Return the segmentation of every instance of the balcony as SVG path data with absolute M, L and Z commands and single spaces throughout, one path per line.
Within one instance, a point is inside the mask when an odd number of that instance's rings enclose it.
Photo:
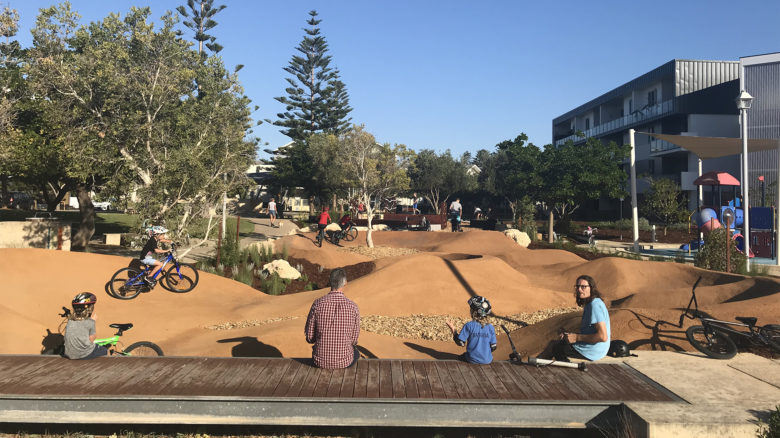
M 671 99 L 652 106 L 646 107 L 633 113 L 601 124 L 585 131 L 584 132 L 584 137 L 580 137 L 576 135 L 571 135 L 554 142 L 555 146 L 561 146 L 570 140 L 576 143 L 591 137 L 597 137 L 605 135 L 614 131 L 622 130 L 643 122 L 673 113 L 675 109 L 675 100 Z

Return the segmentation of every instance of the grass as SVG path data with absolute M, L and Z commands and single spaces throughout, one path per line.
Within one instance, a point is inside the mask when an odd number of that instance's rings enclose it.
M 143 221 L 140 216 L 116 212 L 96 212 L 95 234 L 100 235 L 111 233 L 133 233 L 138 232 Z M 38 216 L 47 216 L 46 212 L 39 212 L 28 210 L 22 210 L 0 209 L 0 221 L 23 221 L 30 217 L 34 217 L 38 212 Z M 52 216 L 68 223 L 79 223 L 81 219 L 80 211 L 74 210 L 52 212 Z M 208 218 L 193 219 L 190 229 L 190 236 L 195 237 L 202 237 L 205 233 L 205 229 L 208 223 Z M 247 236 L 254 232 L 254 224 L 248 220 L 242 219 L 239 224 L 239 232 L 241 236 Z M 236 217 L 228 216 L 227 226 L 235 229 Z M 216 226 L 212 231 L 212 238 L 216 238 Z M 214 219 L 220 221 L 221 216 Z

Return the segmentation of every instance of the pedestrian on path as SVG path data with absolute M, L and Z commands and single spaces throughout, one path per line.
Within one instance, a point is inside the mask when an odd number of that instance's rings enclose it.
M 277 227 L 274 223 L 277 217 L 277 212 L 275 198 L 272 197 L 268 205 L 267 212 L 270 218 L 270 225 L 273 229 L 273 227 Z

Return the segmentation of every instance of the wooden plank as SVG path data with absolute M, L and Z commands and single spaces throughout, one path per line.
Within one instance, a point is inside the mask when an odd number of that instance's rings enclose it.
M 575 398 L 566 398 L 570 399 L 589 400 L 589 393 L 581 388 L 582 384 L 581 374 L 585 374 L 586 372 L 574 369 L 556 367 L 553 370 L 552 368 L 548 370 L 557 382 L 558 385 L 565 388 L 570 392 L 574 394 Z
M 160 390 L 171 381 L 171 374 L 186 364 L 180 362 L 164 361 L 157 358 L 121 357 L 115 359 L 122 362 L 117 363 L 109 370 L 105 370 L 103 374 L 111 380 L 103 390 L 108 390 L 117 395 L 145 395 L 151 392 L 148 388 L 156 388 Z M 117 378 L 118 374 L 124 378 Z
M 536 378 L 531 374 L 531 370 L 537 370 L 525 365 L 513 365 L 507 369 L 518 382 L 519 385 L 525 388 L 529 393 L 529 399 L 536 400 L 548 400 L 553 398 L 553 395 L 547 392 L 545 388 L 537 382 Z
M 418 398 L 419 396 L 417 385 L 417 381 L 413 364 L 413 361 L 406 360 L 401 362 L 402 372 L 404 381 L 405 391 L 405 398 Z
M 482 374 L 481 379 L 485 386 L 489 385 L 492 386 L 493 392 L 501 399 L 511 399 L 512 395 L 503 383 L 496 372 L 493 364 L 492 364 L 477 368 L 477 372 Z
M 330 380 L 327 385 L 326 394 L 327 397 L 339 397 L 341 390 L 341 388 L 344 382 L 344 378 L 346 373 L 346 369 L 333 369 L 330 378 Z
M 207 358 L 202 362 L 200 362 L 188 376 L 190 380 L 189 384 L 169 387 L 168 394 L 183 395 L 214 395 L 209 393 L 214 390 L 211 382 L 226 373 L 231 373 L 231 365 L 229 361 L 221 360 L 217 358 Z
M 40 371 L 45 375 L 49 375 L 54 370 L 60 369 L 68 360 L 63 358 L 54 356 L 43 358 L 19 356 L 4 356 L 0 362 L 0 391 L 5 392 L 9 385 L 14 386 L 21 380 L 23 375 L 26 379 L 36 377 Z
M 356 367 L 356 371 L 354 387 L 352 397 L 357 398 L 363 398 L 367 397 L 367 385 L 368 377 L 369 361 L 365 360 L 358 360 Z
M 380 360 L 367 360 L 368 367 L 367 382 L 367 391 L 366 396 L 369 398 L 380 398 Z
M 327 393 L 328 386 L 330 382 L 330 378 L 333 372 L 333 369 L 321 369 L 315 386 L 312 393 L 312 397 L 324 397 Z
M 346 398 L 352 398 L 353 397 L 356 380 L 357 370 L 357 363 L 345 369 L 345 371 L 341 387 L 339 391 L 339 396 Z
M 304 382 L 298 395 L 300 397 L 311 397 L 315 389 L 320 376 L 323 370 L 320 368 L 314 367 L 312 366 L 310 371 L 307 376 Z
M 177 388 L 182 386 L 186 387 L 199 376 L 198 370 L 207 358 L 190 358 L 190 360 L 185 361 L 180 368 L 173 371 L 168 377 L 166 382 L 159 385 L 153 392 L 149 395 L 166 395 L 175 392 L 173 392 L 172 388 Z
M 447 361 L 443 363 L 443 367 L 439 367 L 440 375 L 442 368 L 446 369 L 458 394 L 458 397 L 462 399 L 467 399 L 472 398 L 472 395 L 459 368 L 459 361 Z
M 448 398 L 441 379 L 438 372 L 435 362 L 427 361 L 423 363 L 423 365 L 426 372 L 426 377 L 431 389 L 431 397 L 435 399 L 444 399 Z
M 290 390 L 291 386 L 295 379 L 298 374 L 304 366 L 301 362 L 293 359 L 288 359 L 290 363 L 283 376 L 279 380 L 278 384 L 271 395 L 277 397 L 283 396 Z
M 309 364 L 302 361 L 296 360 L 299 365 L 298 371 L 296 373 L 293 380 L 290 383 L 285 393 L 279 395 L 286 397 L 297 397 L 304 385 L 309 375 L 315 368 Z
M 262 397 L 266 397 L 272 395 L 275 391 L 280 382 L 284 377 L 288 368 L 291 366 L 292 361 L 288 359 L 269 359 L 269 363 L 265 373 L 267 377 L 259 391 L 259 395 Z
M 433 397 L 431 387 L 426 369 L 424 365 L 426 363 L 419 361 L 412 361 L 411 363 L 413 367 L 415 375 L 415 385 L 417 389 L 419 398 L 429 399 Z
M 590 367 L 588 372 L 604 386 L 609 390 L 608 395 L 616 398 L 619 396 L 623 397 L 638 398 L 642 400 L 643 394 L 634 390 L 633 385 L 628 385 L 618 382 L 620 370 L 610 366 L 612 364 L 603 364 L 599 365 L 594 365 Z
M 457 361 L 456 364 L 463 377 L 465 383 L 468 388 L 472 398 L 479 399 L 498 398 L 497 396 L 493 397 L 489 397 L 483 386 L 483 382 L 477 376 L 475 369 L 483 366 L 484 365 L 473 364 Z
M 434 365 L 440 379 L 445 395 L 446 399 L 457 399 L 461 398 L 459 393 L 455 382 L 450 374 L 447 364 L 448 361 L 436 361 Z
M 524 383 L 520 383 L 513 377 L 514 373 L 510 372 L 510 368 L 517 366 L 508 362 L 502 361 L 500 362 L 496 362 L 492 365 L 491 369 L 496 373 L 497 377 L 510 393 L 512 399 L 532 399 L 530 396 L 530 392 Z
M 593 367 L 590 367 L 588 372 L 584 372 L 577 376 L 582 388 L 589 393 L 594 400 L 610 400 L 611 389 L 605 386 L 597 379 L 594 376 L 590 370 Z
M 263 386 L 262 382 L 266 379 L 268 367 L 271 366 L 272 360 L 269 358 L 253 359 L 251 368 L 247 371 L 248 375 L 244 377 L 241 381 L 236 383 L 236 387 L 231 390 L 228 395 L 242 397 L 257 397 Z
M 393 398 L 392 366 L 390 361 L 380 361 L 379 368 L 379 398 Z
M 530 374 L 536 381 L 540 385 L 544 388 L 544 391 L 550 394 L 552 400 L 569 400 L 574 394 L 566 388 L 563 388 L 559 383 L 554 374 L 554 366 L 547 366 L 545 367 L 540 367 L 530 370 Z M 578 370 L 570 370 L 574 372 Z
M 390 363 L 391 367 L 392 385 L 393 398 L 406 398 L 406 386 L 403 373 L 402 364 L 400 360 L 391 360 Z

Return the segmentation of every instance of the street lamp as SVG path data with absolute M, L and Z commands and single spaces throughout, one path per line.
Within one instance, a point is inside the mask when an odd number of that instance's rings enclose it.
M 750 272 L 750 265 L 749 214 L 749 188 L 748 165 L 748 141 L 747 118 L 747 111 L 751 106 L 753 98 L 748 92 L 742 89 L 739 95 L 735 100 L 737 107 L 740 111 L 741 116 L 742 140 L 742 179 L 743 201 L 744 220 L 743 224 L 744 232 L 744 249 L 747 261 L 746 264 L 747 271 Z

